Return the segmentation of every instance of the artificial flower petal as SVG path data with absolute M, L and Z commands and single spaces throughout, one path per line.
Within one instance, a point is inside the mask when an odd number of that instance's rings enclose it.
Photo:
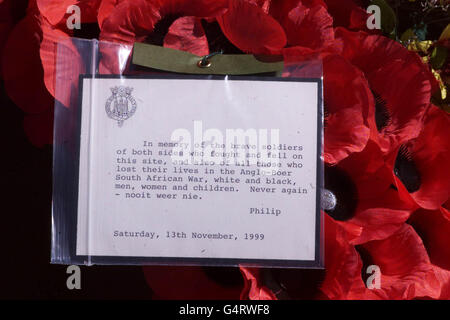
M 428 112 L 423 129 L 418 138 L 410 141 L 402 145 L 388 156 L 388 162 L 395 180 L 395 184 L 401 197 L 406 201 L 413 201 L 423 208 L 431 210 L 436 210 L 448 200 L 450 196 L 450 167 L 441 164 L 449 161 L 448 144 L 449 121 L 450 121 L 448 114 L 435 106 L 431 105 Z M 435 169 L 440 166 L 440 170 Z
M 85 73 L 84 65 L 78 52 L 68 35 L 64 32 L 53 27 L 44 20 L 41 25 L 43 37 L 40 49 L 40 56 L 44 70 L 44 80 L 46 87 L 50 94 L 68 108 L 71 104 L 71 99 L 75 99 L 78 93 L 79 76 Z
M 166 17 L 181 17 L 185 16 L 206 17 L 214 17 L 222 13 L 226 6 L 226 0 L 215 1 L 211 0 L 196 0 L 192 1 L 184 0 L 173 0 L 167 1 L 157 0 L 153 1 L 139 0 L 123 0 L 112 10 L 107 18 L 103 20 L 100 38 L 101 41 L 99 51 L 101 52 L 100 73 L 111 73 L 116 74 L 122 72 L 124 64 L 118 55 L 127 50 L 126 47 L 134 44 L 134 42 L 145 42 L 147 38 L 152 34 L 157 23 Z M 113 42 L 120 43 L 121 49 L 114 45 L 110 45 L 106 42 Z
M 76 4 L 79 1 L 75 0 L 35 0 L 37 4 L 39 10 L 42 16 L 46 18 L 52 26 L 58 25 L 65 15 L 68 8 L 69 7 Z
M 360 226 L 361 230 L 359 235 L 355 234 L 350 241 L 353 245 L 360 244 L 368 241 L 385 239 L 397 231 L 410 216 L 417 206 L 413 201 L 404 201 L 392 186 L 394 181 L 391 170 L 386 164 L 381 149 L 371 140 L 362 152 L 354 153 L 340 162 L 333 171 L 342 172 L 342 174 L 329 174 L 329 169 L 325 169 L 325 187 L 337 195 L 338 206 L 329 214 L 336 219 L 345 217 L 341 223 L 348 226 L 348 231 Z
M 101 0 L 101 2 L 98 11 L 98 25 L 102 28 L 103 21 L 110 15 L 113 10 L 122 0 Z
M 261 8 L 254 4 L 243 0 L 229 0 L 229 6 L 227 11 L 221 16 L 217 18 L 223 32 L 228 39 L 236 46 L 243 51 L 255 54 L 271 54 L 278 53 L 286 44 L 286 36 L 283 29 L 277 21 L 265 13 Z
M 320 49 L 330 44 L 334 40 L 333 21 L 332 17 L 327 12 L 326 6 L 322 0 L 311 0 L 291 1 L 272 1 L 270 8 L 270 14 L 281 23 L 286 32 L 288 44 L 291 46 L 298 46 L 307 47 L 313 49 Z
M 353 246 L 349 244 L 347 231 L 327 215 L 325 215 L 325 261 L 326 275 L 321 287 L 322 292 L 331 300 L 341 300 L 346 299 L 352 287 L 357 282 L 362 282 L 360 274 L 362 266 L 362 262 L 357 252 Z
M 329 56 L 324 59 L 324 90 L 325 112 L 325 127 L 324 131 L 325 137 L 324 155 L 325 161 L 330 164 L 335 164 L 344 159 L 352 153 L 357 152 L 361 152 L 365 147 L 369 139 L 370 133 L 368 122 L 369 112 L 373 109 L 370 90 L 366 81 L 362 73 L 343 58 L 336 55 Z
M 186 51 L 199 56 L 203 56 L 209 54 L 208 42 L 200 19 L 195 17 L 183 17 L 178 19 L 171 25 L 167 34 L 164 39 L 164 47 Z
M 277 300 L 277 299 L 273 292 L 261 283 L 260 279 L 260 269 L 256 268 L 250 268 L 241 266 L 240 269 L 242 273 L 245 280 L 244 288 L 241 293 L 241 300 Z
M 444 208 L 442 208 L 432 211 L 421 209 L 415 212 L 407 222 L 412 225 L 422 240 L 432 263 L 437 266 L 450 271 L 450 221 L 447 217 L 450 212 Z
M 364 72 L 374 96 L 375 106 L 375 117 L 371 122 L 371 137 L 380 147 L 384 153 L 389 153 L 405 142 L 418 136 L 422 128 L 423 117 L 429 105 L 432 93 L 437 89 L 437 83 L 428 67 L 424 65 L 418 55 L 409 51 L 400 44 L 390 39 L 376 35 L 368 35 L 362 32 L 351 32 L 341 28 L 337 28 L 336 35 L 342 42 L 342 55 L 348 59 L 356 66 Z
M 420 238 L 411 226 L 405 225 L 390 237 L 384 240 L 370 242 L 360 246 L 360 251 L 363 255 L 364 264 L 363 269 L 369 265 L 376 265 L 380 268 L 381 274 L 381 288 L 371 290 L 367 289 L 361 296 L 353 296 L 353 298 L 371 298 L 400 300 L 401 299 L 412 299 L 425 297 L 434 298 L 438 298 L 441 292 L 440 283 L 435 275 L 433 267 L 429 259 L 425 248 Z
M 346 27 L 351 29 L 360 30 L 367 30 L 366 23 L 369 15 L 362 7 L 361 1 L 356 0 L 324 0 L 327 6 L 328 11 L 333 18 L 333 23 L 334 27 Z
M 116 42 L 120 42 L 126 44 L 132 44 L 136 41 L 144 41 L 146 37 L 152 33 L 156 23 L 166 16 L 170 15 L 177 16 L 188 16 L 205 17 L 218 15 L 225 9 L 226 5 L 225 0 L 216 1 L 208 0 L 196 0 L 192 1 L 184 0 L 170 0 L 166 1 L 160 0 L 151 1 L 143 0 L 123 0 L 111 11 L 109 16 L 102 22 L 101 40 Z
M 440 295 L 438 299 L 441 300 L 450 300 L 450 271 L 440 268 L 436 266 L 432 266 L 435 273 L 436 277 L 440 284 L 441 290 Z
M 53 107 L 54 103 L 53 98 L 46 88 L 44 82 L 44 71 L 39 54 L 40 46 L 43 36 L 41 29 L 41 22 L 38 14 L 31 13 L 18 23 L 12 31 L 6 45 L 2 59 L 3 74 L 5 85 L 5 89 L 8 95 L 15 104 L 27 113 L 41 113 Z

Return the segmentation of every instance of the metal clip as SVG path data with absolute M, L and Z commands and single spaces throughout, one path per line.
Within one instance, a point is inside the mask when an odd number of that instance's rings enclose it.
M 207 68 L 211 67 L 212 64 L 210 60 L 209 59 L 214 56 L 216 55 L 223 54 L 223 50 L 220 51 L 211 53 L 212 54 L 206 55 L 202 58 L 202 59 L 198 61 L 197 66 L 201 68 Z

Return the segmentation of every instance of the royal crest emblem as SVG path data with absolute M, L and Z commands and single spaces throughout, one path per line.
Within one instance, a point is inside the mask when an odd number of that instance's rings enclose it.
M 112 95 L 107 101 L 105 107 L 108 117 L 118 121 L 118 126 L 121 127 L 125 120 L 129 119 L 135 113 L 137 106 L 135 99 L 131 95 L 133 88 L 121 86 L 117 86 L 112 88 L 111 87 Z

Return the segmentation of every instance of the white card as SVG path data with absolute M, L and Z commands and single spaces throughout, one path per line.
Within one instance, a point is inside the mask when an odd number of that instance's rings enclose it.
M 81 256 L 138 257 L 146 261 L 234 265 L 242 263 L 287 266 L 315 266 L 320 255 L 320 213 L 318 191 L 320 176 L 321 125 L 319 113 L 321 90 L 321 80 L 300 80 L 285 78 L 233 78 L 192 76 L 163 78 L 85 78 L 82 82 L 82 101 L 76 254 Z

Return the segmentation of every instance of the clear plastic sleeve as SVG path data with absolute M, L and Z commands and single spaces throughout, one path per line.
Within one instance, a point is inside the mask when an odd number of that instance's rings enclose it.
M 316 268 L 323 268 L 323 212 L 322 208 L 323 172 L 323 117 L 322 64 L 319 60 L 285 64 L 282 74 L 261 74 L 251 75 L 252 79 L 259 81 L 270 79 L 300 79 L 305 82 L 309 81 L 318 85 L 317 108 L 316 174 L 315 196 L 316 201 L 314 234 L 315 240 L 314 258 L 307 261 L 275 259 L 258 259 L 242 257 L 232 258 L 223 258 L 219 256 L 212 258 L 174 256 L 176 257 L 127 255 L 121 256 L 89 254 L 77 254 L 77 229 L 79 225 L 79 209 L 80 173 L 85 176 L 91 173 L 82 172 L 80 155 L 81 117 L 92 110 L 82 110 L 83 91 L 90 90 L 91 94 L 99 87 L 92 82 L 85 79 L 126 79 L 138 79 L 148 77 L 179 78 L 193 79 L 197 75 L 176 74 L 134 65 L 132 61 L 133 47 L 125 45 L 73 38 L 59 43 L 57 47 L 55 95 L 53 181 L 52 230 L 52 246 L 51 263 L 90 265 L 96 264 L 145 265 L 157 264 L 238 266 Z M 226 81 L 230 79 L 248 79 L 250 75 L 233 77 L 212 75 L 203 75 L 201 79 L 215 79 L 223 83 L 226 91 Z M 242 119 L 251 118 L 250 114 L 243 113 L 239 115 Z M 283 237 L 284 231 L 280 228 L 276 233 Z M 88 224 L 94 212 L 90 212 L 87 216 Z M 89 243 L 95 240 L 88 231 Z M 264 253 L 264 244 L 259 244 L 259 250 Z M 210 96 L 211 104 L 214 105 L 214 96 Z M 93 145 L 89 148 L 97 148 L 102 146 Z M 86 170 L 95 170 L 88 165 Z M 241 101 L 233 101 L 237 106 Z M 202 206 L 201 201 L 196 206 Z M 92 86 L 87 89 L 86 84 Z M 240 109 L 233 109 L 235 113 Z M 303 208 L 298 208 L 299 213 Z

